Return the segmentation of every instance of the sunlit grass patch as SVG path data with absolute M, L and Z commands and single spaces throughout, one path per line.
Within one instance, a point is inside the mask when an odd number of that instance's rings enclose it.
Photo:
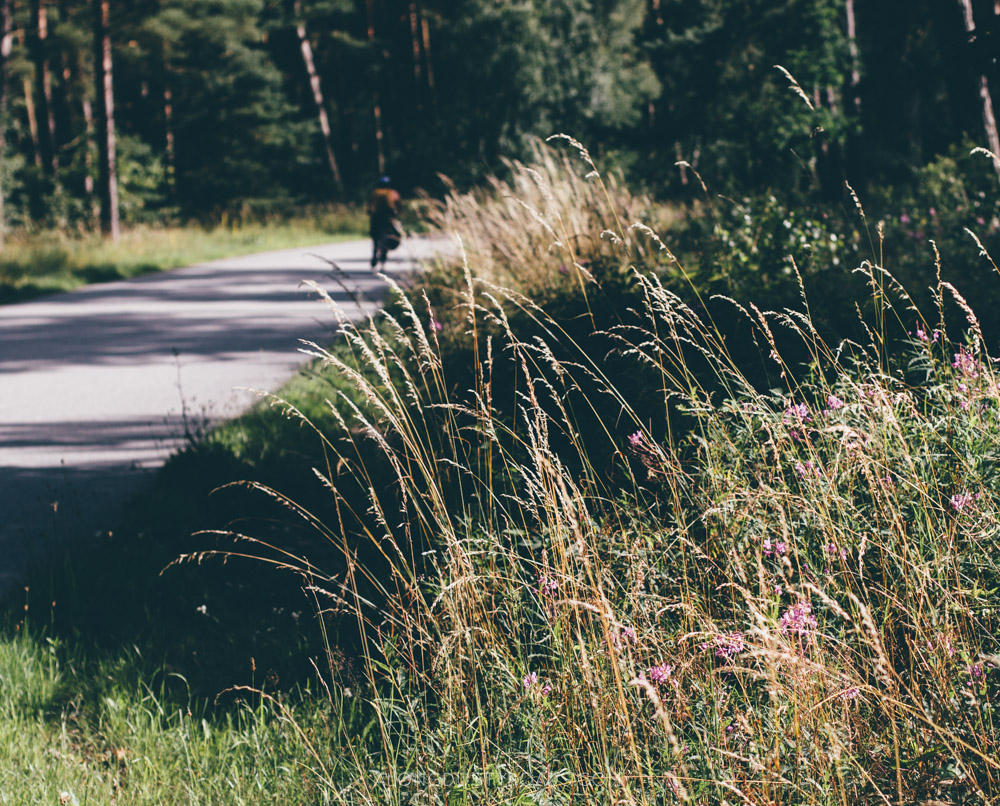
M 67 642 L 26 635 L 22 627 L 0 638 L 0 801 L 21 804 L 63 804 L 112 803 L 129 804 L 196 803 L 249 804 L 314 802 L 319 793 L 316 772 L 310 765 L 303 727 L 320 744 L 334 724 L 327 703 L 301 696 L 309 705 L 294 712 L 298 728 L 290 720 L 293 706 L 242 692 L 225 693 L 219 706 L 185 697 L 185 681 L 165 667 L 158 670 L 131 651 L 86 654 Z
M 0 303 L 15 302 L 45 293 L 68 290 L 92 283 L 126 278 L 140 274 L 179 267 L 209 260 L 263 251 L 312 245 L 325 242 L 366 237 L 367 221 L 361 209 L 343 207 L 322 211 L 296 218 L 270 221 L 229 221 L 210 227 L 193 226 L 137 227 L 126 231 L 115 244 L 95 234 L 76 235 L 62 232 L 14 233 L 7 236 L 0 252 Z

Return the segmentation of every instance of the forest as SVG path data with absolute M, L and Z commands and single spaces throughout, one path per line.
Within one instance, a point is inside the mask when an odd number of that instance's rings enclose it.
M 442 176 L 464 188 L 501 169 L 503 159 L 524 156 L 533 139 L 564 131 L 587 145 L 605 166 L 620 166 L 631 184 L 666 199 L 685 198 L 693 189 L 692 167 L 716 194 L 773 193 L 843 201 L 845 179 L 856 189 L 914 187 L 924 166 L 978 146 L 999 150 L 988 84 L 999 82 L 1000 3 L 988 0 L 845 0 L 208 0 L 1 0 L 0 131 L 2 218 L 6 228 L 114 229 L 129 224 L 280 212 L 300 205 L 359 200 L 377 177 L 388 172 L 405 192 L 443 193 Z

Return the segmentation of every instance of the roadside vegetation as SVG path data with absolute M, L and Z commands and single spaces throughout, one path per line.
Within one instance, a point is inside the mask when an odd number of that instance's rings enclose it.
M 174 268 L 214 259 L 276 249 L 300 247 L 334 240 L 366 237 L 367 219 L 360 207 L 337 206 L 317 209 L 313 212 L 286 218 L 230 220 L 207 226 L 164 226 L 138 225 L 124 232 L 118 241 L 112 242 L 95 233 L 74 233 L 60 230 L 20 231 L 8 235 L 0 253 L 0 304 L 23 301 L 43 294 L 74 289 L 92 283 L 123 279 L 141 274 Z
M 900 247 L 920 287 L 911 293 L 895 279 L 886 220 L 871 220 L 860 197 L 841 218 L 788 213 L 791 260 L 759 266 L 766 278 L 735 267 L 740 250 L 763 246 L 769 219 L 748 208 L 733 235 L 709 205 L 663 211 L 602 173 L 578 142 L 554 142 L 488 193 L 450 195 L 435 220 L 462 242 L 464 259 L 432 268 L 372 323 L 347 324 L 338 345 L 310 345 L 317 362 L 293 384 L 244 417 L 207 434 L 168 464 L 123 529 L 65 567 L 40 573 L 29 587 L 47 628 L 9 633 L 5 649 L 24 686 L 82 691 L 18 713 L 25 726 L 6 745 L 13 769 L 28 781 L 32 755 L 18 745 L 77 734 L 66 761 L 130 804 L 160 787 L 187 803 L 212 794 L 213 802 L 447 803 L 992 803 L 1000 796 L 997 521 L 1000 426 L 995 343 L 974 310 L 994 292 L 947 273 L 948 260 L 926 244 L 923 263 Z M 159 713 L 140 729 L 109 734 L 110 704 L 85 686 L 103 662 L 123 671 L 102 674 L 126 708 Z M 991 274 L 989 225 L 965 239 Z M 139 764 L 169 771 L 144 791 Z M 237 749 L 213 767 L 211 737 Z M 247 746 L 264 772 L 240 766 Z

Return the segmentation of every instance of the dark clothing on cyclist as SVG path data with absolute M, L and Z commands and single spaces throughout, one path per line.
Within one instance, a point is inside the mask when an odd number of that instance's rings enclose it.
M 374 268 L 378 262 L 385 263 L 387 250 L 381 242 L 386 233 L 395 229 L 393 223 L 398 216 L 401 199 L 400 194 L 395 190 L 382 183 L 370 195 L 366 209 L 370 218 L 370 236 L 373 241 L 373 254 L 371 264 Z

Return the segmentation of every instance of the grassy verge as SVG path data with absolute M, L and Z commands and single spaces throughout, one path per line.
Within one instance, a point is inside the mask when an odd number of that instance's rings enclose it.
M 303 246 L 336 240 L 366 237 L 367 220 L 362 211 L 354 208 L 338 208 L 292 219 L 269 222 L 236 222 L 212 227 L 139 227 L 125 232 L 117 243 L 111 243 L 96 235 L 75 236 L 59 232 L 8 235 L 0 255 L 0 304 L 22 301 L 42 294 L 73 289 L 92 283 L 122 279 L 149 272 L 169 269 L 209 260 L 268 250 Z
M 246 804 L 317 802 L 318 786 L 308 744 L 329 744 L 332 724 L 328 703 L 294 711 L 278 700 L 238 691 L 223 695 L 224 708 L 188 696 L 184 679 L 163 669 L 140 676 L 137 670 L 149 668 L 133 651 L 102 655 L 99 660 L 56 640 L 34 638 L 22 629 L 0 640 L 0 801 L 27 804 Z

